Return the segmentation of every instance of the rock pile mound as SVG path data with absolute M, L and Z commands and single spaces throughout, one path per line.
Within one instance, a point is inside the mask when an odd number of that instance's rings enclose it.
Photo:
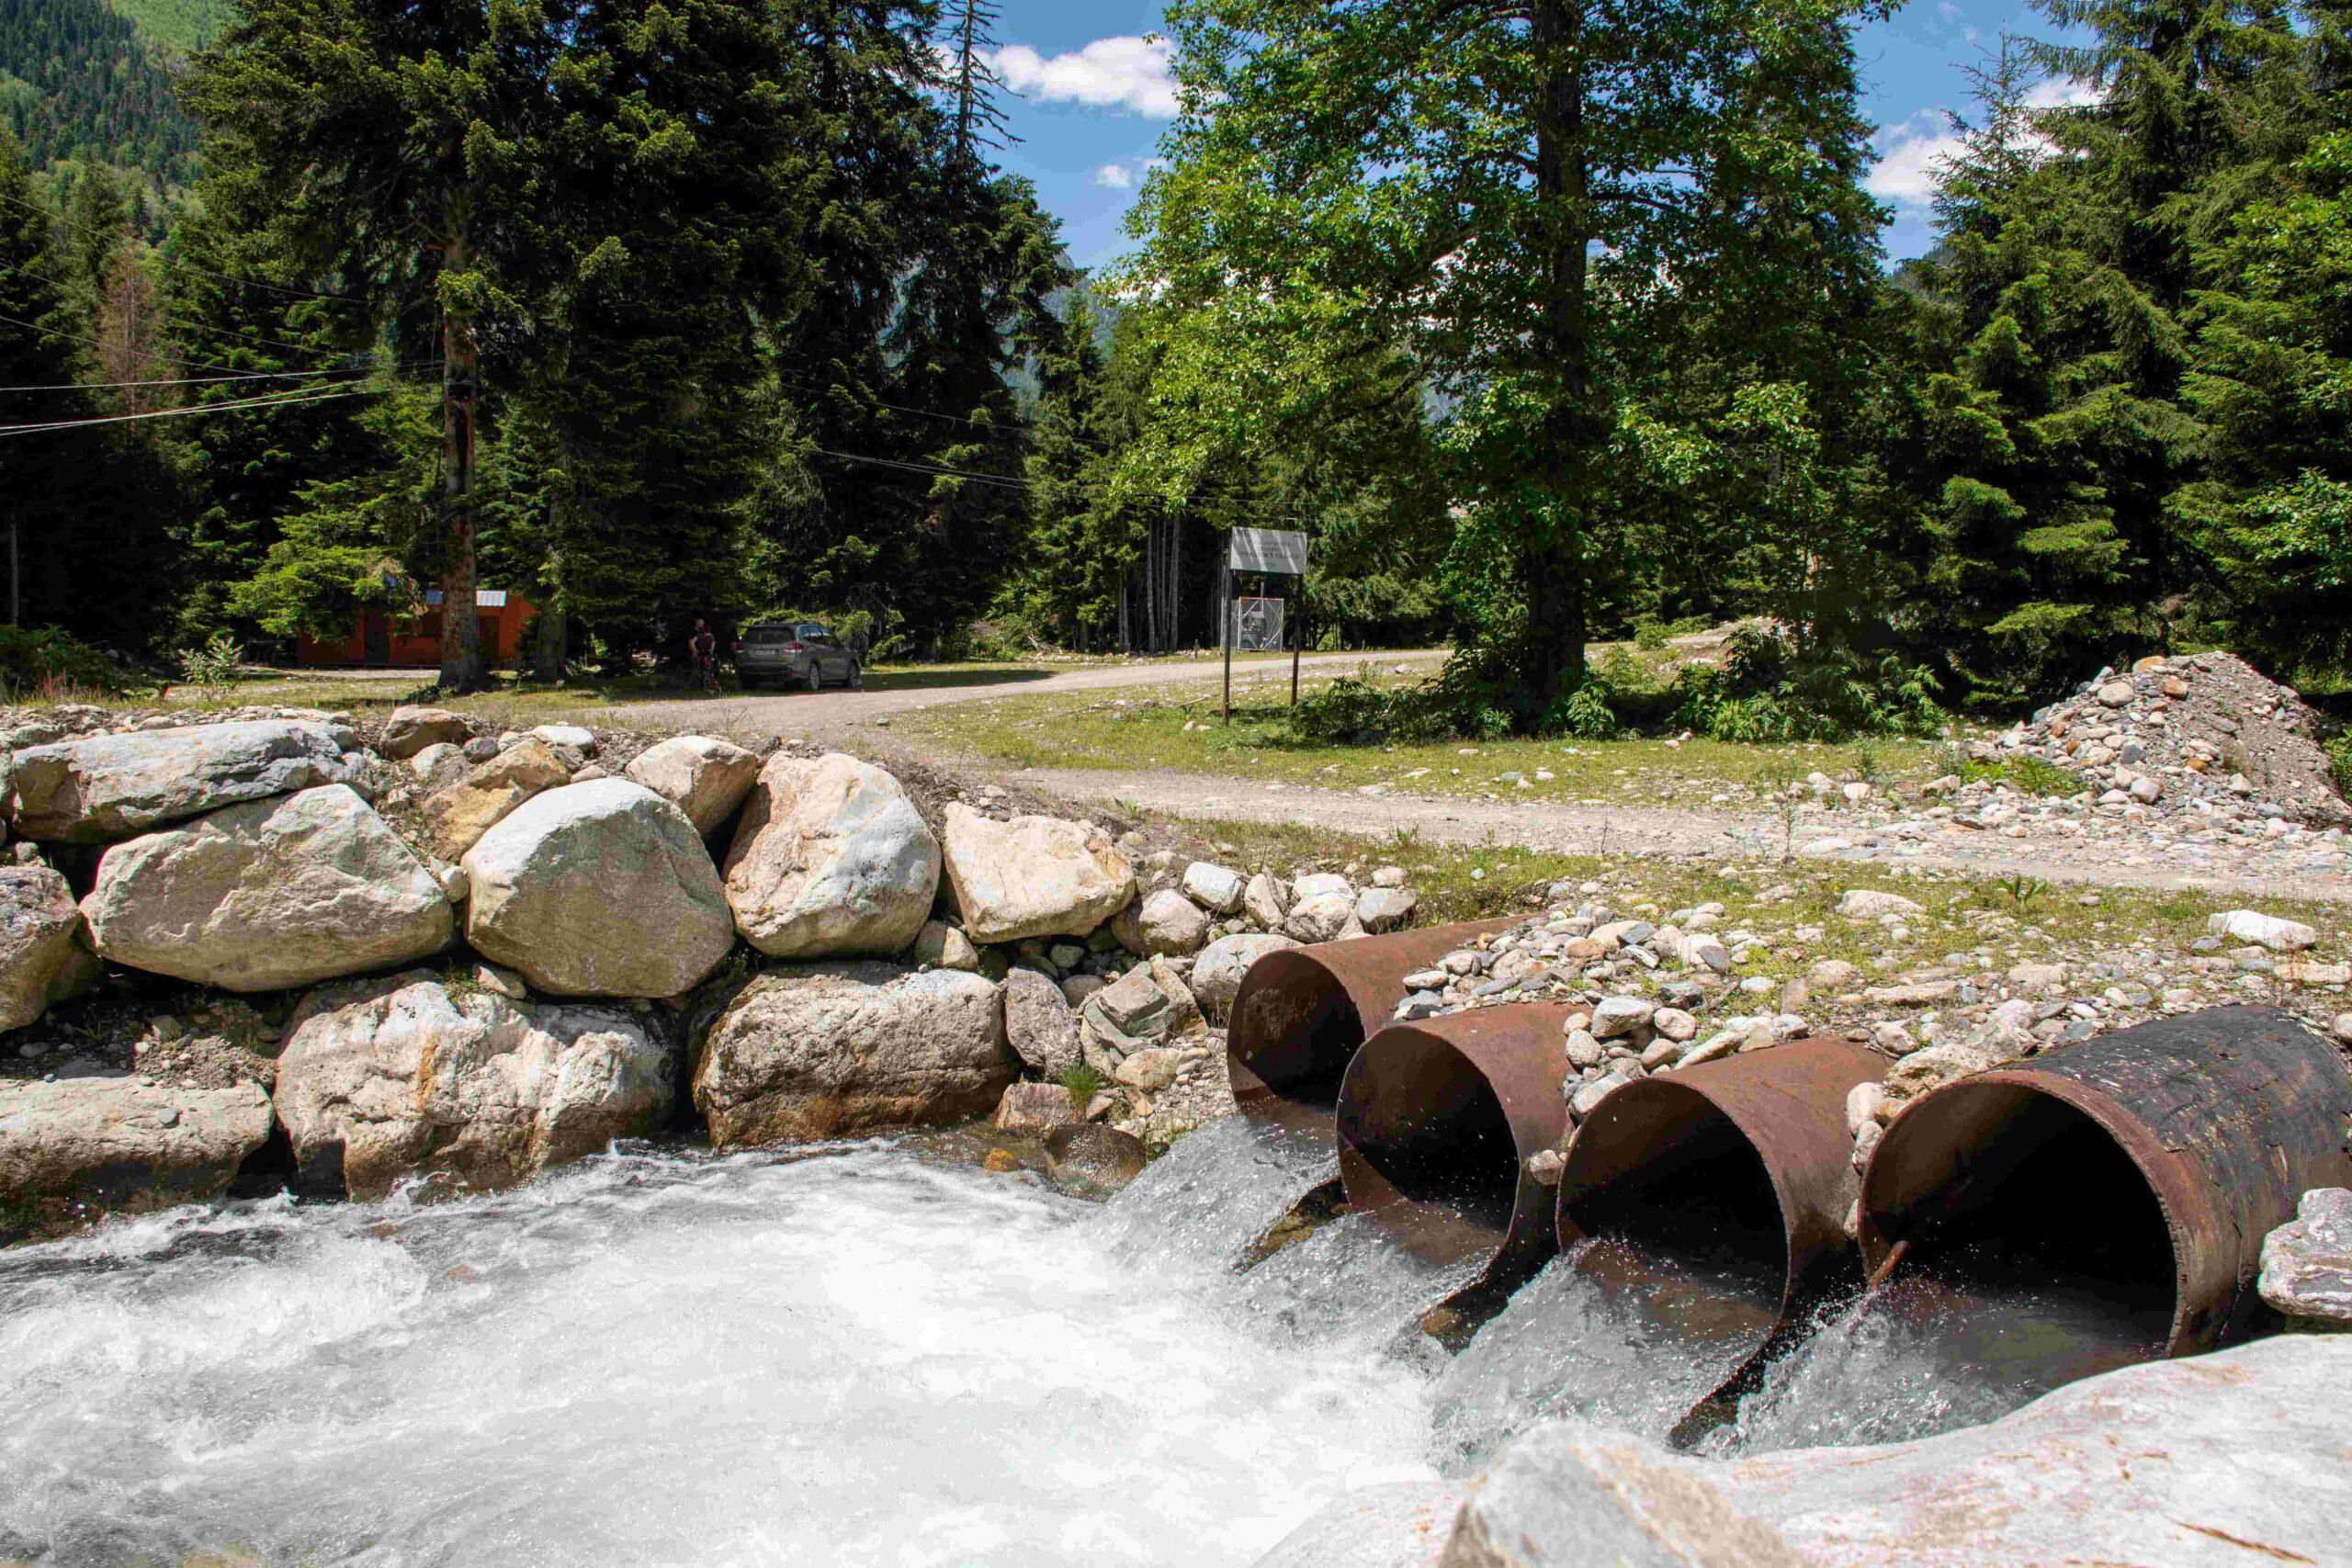
M 2078 773 L 2093 789 L 2164 808 L 2278 815 L 2316 827 L 2352 823 L 2352 807 L 2335 788 L 2328 757 L 2318 742 L 2323 722 L 2291 688 L 2270 681 L 2232 653 L 2207 653 L 2141 660 L 2128 671 L 2102 670 L 2070 698 L 2043 709 L 1984 749 L 1987 757 L 2033 756 Z

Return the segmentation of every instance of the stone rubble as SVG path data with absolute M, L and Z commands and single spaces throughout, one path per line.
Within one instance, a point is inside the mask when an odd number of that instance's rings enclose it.
M 2185 953 L 2159 954 L 2150 943 L 2100 954 L 2086 964 L 2018 963 L 2001 968 L 1989 943 L 1874 985 L 1846 960 L 1820 960 L 1802 978 L 1781 983 L 1741 971 L 1786 953 L 1746 928 L 1716 931 L 1727 910 L 1715 902 L 1658 913 L 1611 908 L 1599 884 L 1553 886 L 1545 908 L 1408 976 L 1393 1017 L 1402 1021 L 1525 1001 L 1569 1004 L 1562 1030 L 1568 1134 L 1623 1084 L 1819 1033 L 1838 1032 L 1893 1058 L 1883 1086 L 1873 1086 L 1866 1115 L 1849 1111 L 1858 1168 L 1902 1105 L 1934 1087 L 2049 1048 L 2163 1016 L 2269 995 L 2278 981 L 2301 987 L 2292 1004 L 2313 1027 L 2352 1043 L 2352 1030 L 2314 1010 L 2352 983 L 2352 967 L 2295 957 L 2320 939 L 2310 927 L 2253 910 L 2229 910 Z M 1856 886 L 1841 892 L 1836 911 L 1853 927 L 1903 935 L 1930 913 L 1918 900 L 1885 888 Z M 1983 934 L 1996 937 L 2016 928 L 2012 917 L 1983 911 Z M 1799 926 L 1798 938 L 1824 932 Z

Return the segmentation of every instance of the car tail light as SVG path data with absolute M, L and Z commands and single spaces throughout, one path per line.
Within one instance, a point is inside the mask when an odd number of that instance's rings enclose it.
M 784 650 L 787 652 L 797 652 L 806 651 L 806 647 L 800 642 L 795 641 L 786 645 Z
M 735 654 L 740 655 L 744 652 L 748 645 L 744 641 L 738 639 L 732 644 L 732 650 Z

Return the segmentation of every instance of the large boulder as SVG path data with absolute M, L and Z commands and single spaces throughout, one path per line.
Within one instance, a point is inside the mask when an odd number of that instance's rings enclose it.
M 2250 1562 L 2335 1562 L 2352 1529 L 2352 1467 L 2345 1464 L 2342 1413 L 2352 1395 L 2352 1338 L 2294 1334 L 2224 1352 L 2130 1368 L 2068 1385 L 1996 1422 L 1920 1440 L 1878 1447 L 1791 1450 L 1729 1463 L 1675 1455 L 1650 1442 L 1572 1423 L 1544 1426 L 1517 1440 L 1471 1488 L 1440 1562 L 1447 1568 L 1566 1568 L 1601 1562 L 1638 1568 L 1734 1563 L 1770 1568 L 2007 1568 L 2055 1562 L 2164 1563 L 2169 1568 L 2239 1568 Z
M 725 862 L 725 893 L 736 928 L 752 945 L 775 956 L 892 955 L 908 948 L 924 926 L 935 897 L 941 863 L 941 847 L 896 779 L 884 770 L 838 752 L 811 761 L 777 754 L 761 769 Z
M 471 732 L 465 716 L 447 709 L 406 705 L 395 708 L 380 731 L 376 749 L 381 755 L 393 760 L 406 760 L 436 744 L 462 745 Z
M 275 1105 L 302 1168 L 316 1177 L 337 1170 L 353 1199 L 378 1198 L 412 1175 L 453 1187 L 497 1188 L 603 1149 L 616 1138 L 646 1135 L 661 1127 L 673 1103 L 675 1049 L 627 1010 L 578 1005 L 518 1003 L 487 987 L 454 994 L 429 974 L 413 973 L 329 987 L 305 998 L 292 1021 L 277 1068 Z
M 0 1033 L 34 1022 L 51 1003 L 61 999 L 80 984 L 95 961 L 84 932 L 83 920 L 64 877 L 43 865 L 0 866 Z
M 463 778 L 438 790 L 426 798 L 425 809 L 435 853 L 445 860 L 458 860 L 469 851 L 490 829 L 534 796 L 570 783 L 571 772 L 546 743 L 527 739 L 507 749 L 476 766 Z
M 2333 1188 L 2307 1190 L 2301 1195 L 2296 1219 L 2270 1231 L 2262 1244 L 2258 1289 L 2265 1302 L 2292 1321 L 2338 1329 L 2352 1328 L 2352 1190 Z
M 626 777 L 653 790 L 681 808 L 704 837 L 715 832 L 740 807 L 762 770 L 757 755 L 723 739 L 687 734 L 663 740 L 639 754 L 624 770 Z
M 99 955 L 129 966 L 238 992 L 282 989 L 412 962 L 445 947 L 453 932 L 453 915 L 440 881 L 362 797 L 341 784 L 240 806 L 107 849 L 83 907 Z
M 1112 931 L 1122 947 L 1140 956 L 1189 954 L 1196 952 L 1206 939 L 1212 923 L 1209 915 L 1181 892 L 1164 887 L 1146 895 L 1114 918 Z
M 1080 1021 L 1062 988 L 1051 979 L 1034 969 L 1016 967 L 1008 972 L 1002 987 L 1006 1037 L 1013 1051 L 1030 1069 L 1047 1080 L 1056 1079 L 1082 1063 Z
M 1299 947 L 1295 940 L 1276 932 L 1241 932 L 1220 938 L 1207 945 L 1196 958 L 1190 978 L 1190 988 L 1210 1022 L 1223 1025 L 1238 987 L 1250 965 L 1270 953 Z
M 685 814 L 653 792 L 626 779 L 607 778 L 558 788 L 535 796 L 484 834 L 462 862 L 470 886 L 467 938 L 483 956 L 518 971 L 538 990 L 566 996 L 669 997 L 683 993 L 708 975 L 732 947 L 734 930 L 718 872 Z
M 115 1213 L 140 1213 L 213 1197 L 227 1187 L 246 1157 L 264 1145 L 271 1127 L 270 1100 L 259 1086 L 249 1081 L 214 1089 L 160 1085 L 147 1078 L 88 1077 L 45 1081 L 0 1080 L 0 1246 L 57 1233 Z
M 273 720 L 177 727 L 118 735 L 100 735 L 28 748 L 16 753 L 12 775 L 15 829 L 29 839 L 79 843 L 110 843 L 221 807 L 336 782 L 344 776 L 343 755 L 357 747 L 358 734 L 347 726 L 304 720 Z
M 883 1128 L 963 1121 L 993 1111 L 1013 1075 L 997 986 L 977 975 L 949 970 L 915 971 L 868 962 L 770 973 L 746 985 L 711 1027 L 694 1077 L 694 1101 L 707 1118 L 716 1145 L 813 1141 Z
M 956 801 L 944 813 L 944 862 L 968 937 L 980 945 L 1056 935 L 1085 936 L 1125 907 L 1135 892 L 1134 868 L 1105 836 L 1083 824 L 1030 815 L 1000 823 Z

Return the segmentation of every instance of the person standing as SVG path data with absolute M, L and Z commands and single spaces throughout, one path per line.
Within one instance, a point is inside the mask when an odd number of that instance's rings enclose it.
M 698 617 L 689 642 L 698 682 L 704 691 L 714 692 L 718 690 L 717 665 L 717 638 L 706 622 Z

